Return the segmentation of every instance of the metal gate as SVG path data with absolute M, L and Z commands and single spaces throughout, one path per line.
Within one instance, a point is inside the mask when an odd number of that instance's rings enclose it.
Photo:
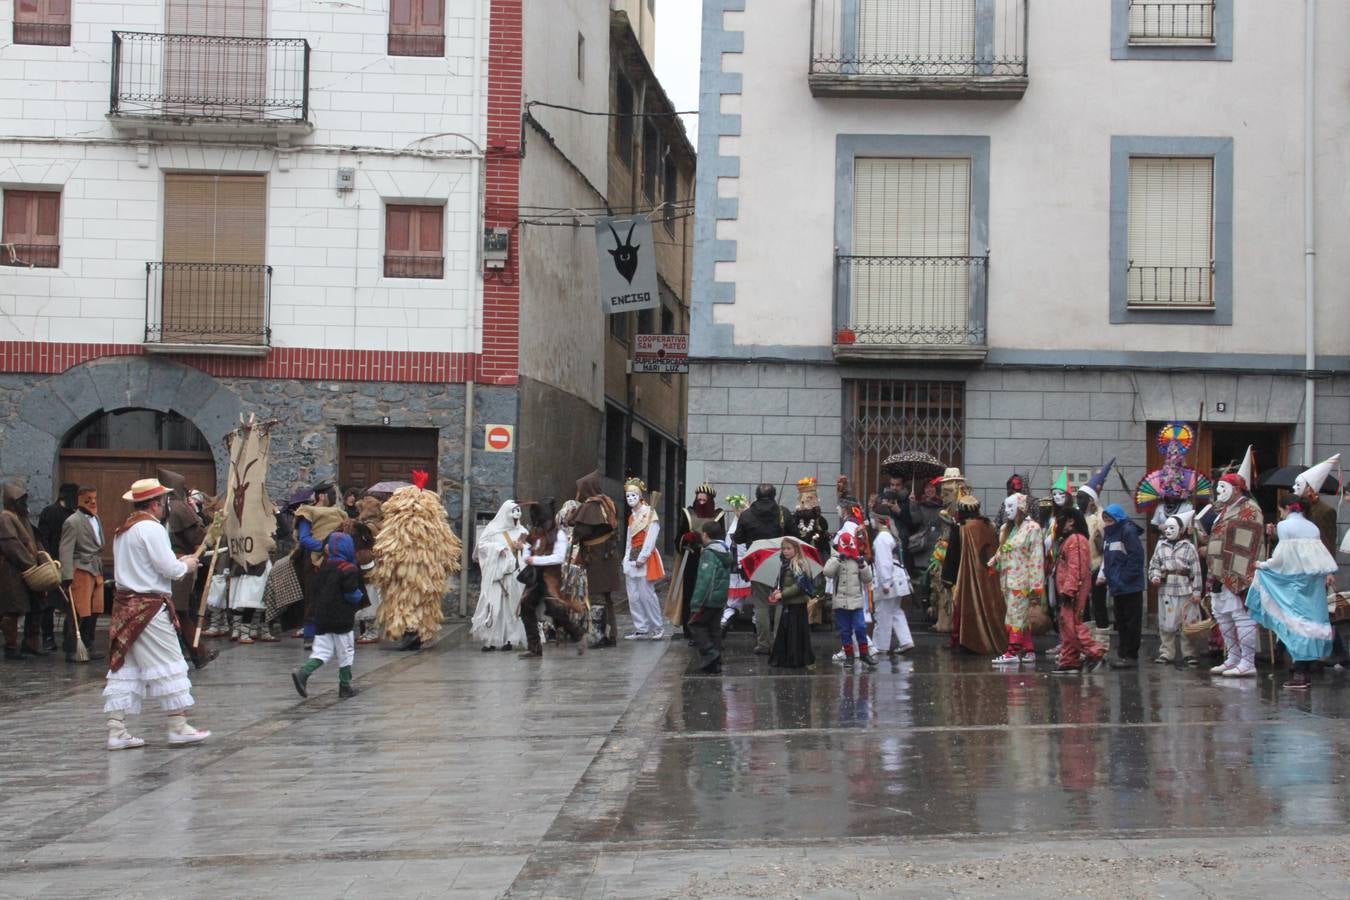
M 962 466 L 964 439 L 964 384 L 960 382 L 869 379 L 865 380 L 846 380 L 847 402 L 843 431 L 845 449 L 851 460 L 851 475 L 857 492 L 863 496 L 877 489 L 882 480 L 881 463 L 892 454 L 906 449 L 930 453 L 949 466 Z

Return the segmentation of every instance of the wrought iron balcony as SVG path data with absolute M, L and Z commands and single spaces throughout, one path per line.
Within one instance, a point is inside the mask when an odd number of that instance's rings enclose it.
M 275 130 L 309 130 L 308 116 L 310 48 L 306 40 L 297 38 L 255 38 L 126 32 L 113 32 L 110 114 L 115 123 L 144 128 L 147 124 L 257 126 Z
M 1128 307 L 1139 309 L 1213 309 L 1213 265 L 1189 266 L 1141 266 L 1130 264 L 1127 273 L 1128 295 Z
M 815 97 L 929 98 L 1020 98 L 1027 88 L 1027 0 L 812 0 L 811 43 L 808 82 Z
M 265 353 L 270 341 L 270 294 L 272 267 L 265 265 L 223 263 L 147 262 L 146 267 L 146 349 L 183 353 L 188 348 L 196 352 Z
M 1128 0 L 1129 43 L 1133 45 L 1156 46 L 1206 46 L 1215 43 L 1215 0 L 1192 0 L 1188 2 L 1170 2 L 1163 0 Z
M 24 45 L 69 46 L 71 41 L 71 27 L 69 23 L 43 23 L 14 21 L 13 26 L 13 43 Z
M 0 246 L 0 265 L 16 267 L 41 268 L 59 268 L 60 245 L 46 244 L 40 245 L 30 244 L 4 243 Z
M 987 256 L 840 256 L 836 257 L 836 328 L 833 354 L 840 359 L 943 359 L 959 361 L 979 361 L 986 355 Z

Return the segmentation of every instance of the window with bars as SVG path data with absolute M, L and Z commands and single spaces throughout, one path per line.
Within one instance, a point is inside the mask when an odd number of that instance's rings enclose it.
M 845 381 L 847 400 L 843 430 L 846 457 L 852 461 L 851 473 L 858 495 L 863 496 L 877 489 L 882 482 L 882 464 L 887 457 L 902 451 L 912 450 L 931 454 L 948 466 L 960 467 L 963 463 L 964 433 L 964 384 L 960 382 L 875 379 Z
M 1132 157 L 1129 162 L 1128 213 L 1128 304 L 1133 307 L 1213 307 L 1214 241 L 1214 160 L 1210 157 Z
M 388 56 L 444 57 L 445 47 L 445 27 L 444 0 L 391 0 L 388 39 Z
M 69 46 L 71 41 L 71 0 L 14 0 L 13 44 L 59 46 Z
M 858 0 L 857 21 L 859 57 L 873 67 L 883 68 L 890 74 L 931 74 L 936 70 L 945 75 L 973 75 L 976 70 L 976 0 Z
M 970 258 L 971 161 L 967 158 L 858 158 L 854 170 L 854 238 L 852 254 L 840 261 L 849 269 L 851 324 L 859 342 L 964 342 L 970 328 L 972 268 L 983 261 Z
M 441 279 L 444 273 L 443 229 L 444 221 L 444 210 L 443 206 L 388 204 L 386 208 L 386 220 L 384 277 L 394 278 Z
M 1215 1 L 1211 0 L 1190 0 L 1184 3 L 1171 0 L 1128 0 L 1128 15 L 1129 43 L 1139 45 L 1204 45 L 1215 41 Z
M 5 190 L 3 198 L 3 233 L 0 237 L 0 265 L 39 268 L 55 268 L 60 266 L 60 210 L 61 194 L 56 191 Z

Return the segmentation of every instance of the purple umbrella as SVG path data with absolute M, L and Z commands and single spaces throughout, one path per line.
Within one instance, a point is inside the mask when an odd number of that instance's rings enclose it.
M 365 494 L 369 496 L 375 496 L 381 499 L 387 499 L 398 490 L 402 488 L 412 486 L 411 482 L 401 481 L 384 481 L 375 484 L 365 490 Z

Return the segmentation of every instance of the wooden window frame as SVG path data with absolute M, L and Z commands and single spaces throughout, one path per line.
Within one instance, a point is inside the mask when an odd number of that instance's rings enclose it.
M 17 45 L 71 46 L 71 26 L 72 0 L 13 0 L 13 43 Z M 24 10 L 24 3 L 32 4 L 30 10 Z M 64 12 L 58 9 L 64 5 Z
M 621 73 L 616 73 L 615 126 L 616 151 L 620 159 L 631 171 L 635 164 L 634 143 L 636 118 L 634 114 L 634 90 L 628 79 Z
M 390 278 L 428 280 L 440 280 L 444 278 L 445 248 L 445 205 L 386 203 L 383 268 L 383 277 Z M 391 237 L 394 230 L 392 216 L 409 214 L 408 234 L 409 244 L 406 248 L 391 247 Z M 436 218 L 436 244 L 434 248 L 421 245 L 426 233 L 423 220 L 430 217 Z
M 0 265 L 16 267 L 43 268 L 59 268 L 61 251 L 61 192 L 45 190 L 5 189 L 0 209 Z M 38 232 L 41 200 L 55 199 L 55 231 L 49 234 Z M 14 231 L 10 229 L 11 205 L 20 202 L 31 203 L 29 209 L 25 211 L 25 222 L 23 231 Z
M 391 0 L 389 7 L 389 22 L 387 55 L 406 57 L 445 57 L 445 0 Z M 400 3 L 406 4 L 413 21 L 409 24 L 395 23 L 396 8 Z M 425 15 L 428 3 L 438 10 L 439 22 L 428 22 Z

